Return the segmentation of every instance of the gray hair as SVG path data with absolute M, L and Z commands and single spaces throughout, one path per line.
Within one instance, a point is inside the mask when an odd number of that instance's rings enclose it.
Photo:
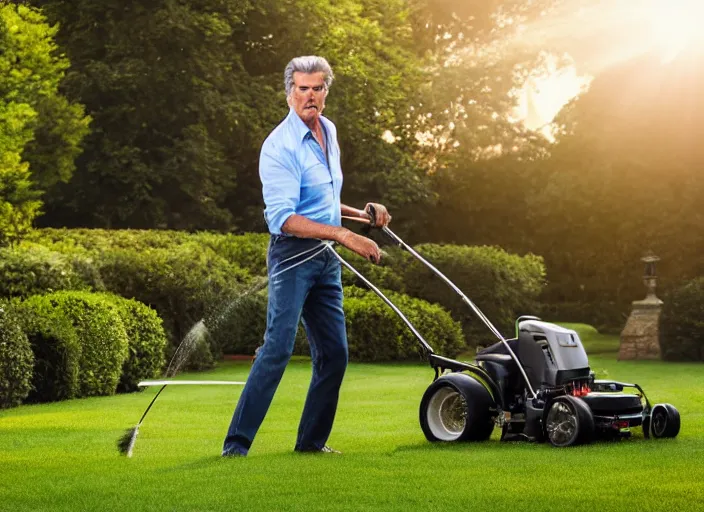
M 325 58 L 317 56 L 300 56 L 292 59 L 287 65 L 284 72 L 284 84 L 287 97 L 293 92 L 294 83 L 294 72 L 300 72 L 310 74 L 320 72 L 324 73 L 325 88 L 329 89 L 334 78 L 333 72 L 329 64 Z

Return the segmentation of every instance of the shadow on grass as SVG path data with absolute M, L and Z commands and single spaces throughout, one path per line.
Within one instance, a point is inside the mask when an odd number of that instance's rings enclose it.
M 443 442 L 433 443 L 429 442 L 407 445 L 402 445 L 393 450 L 389 455 L 414 452 L 441 453 L 445 452 L 450 453 L 454 453 L 471 451 L 478 452 L 485 452 L 499 450 L 513 449 L 520 446 L 531 447 L 540 446 L 540 443 L 518 442 L 502 442 L 498 440 L 488 440 L 481 442 Z
M 220 455 L 211 455 L 188 462 L 161 469 L 159 472 L 164 473 L 168 473 L 206 469 L 221 465 L 231 465 L 236 468 L 238 464 L 248 462 L 259 466 L 263 463 L 269 464 L 273 461 L 281 462 L 284 461 L 288 462 L 298 460 L 302 462 L 316 459 L 333 460 L 339 458 L 343 460 L 356 457 L 355 455 L 312 453 L 301 453 L 290 451 L 288 452 L 270 453 L 250 455 L 243 457 L 224 457 Z
M 479 442 L 457 442 L 421 443 L 397 446 L 389 455 L 411 453 L 444 453 L 451 454 L 472 452 L 478 454 L 483 454 L 510 451 L 514 452 L 533 451 L 538 451 L 542 453 L 558 453 L 564 450 L 569 451 L 576 449 L 584 450 L 606 448 L 616 449 L 632 446 L 632 443 L 653 443 L 644 438 L 641 428 L 634 428 L 630 438 L 618 439 L 599 439 L 587 444 L 564 448 L 555 448 L 547 442 L 511 441 L 502 441 L 495 439 Z

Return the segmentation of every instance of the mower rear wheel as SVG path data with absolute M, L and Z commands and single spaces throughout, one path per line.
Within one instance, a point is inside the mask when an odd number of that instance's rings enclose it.
M 584 401 L 569 395 L 556 397 L 547 406 L 544 421 L 545 436 L 554 447 L 567 447 L 591 442 L 594 436 L 595 425 L 592 413 Z
M 651 412 L 649 425 L 648 426 L 649 434 L 654 438 L 673 438 L 677 436 L 680 430 L 680 415 L 676 408 L 670 404 L 658 404 L 654 406 Z
M 496 405 L 488 390 L 477 380 L 465 374 L 454 373 L 439 378 L 428 387 L 422 399 L 420 407 L 420 419 L 421 427 L 427 439 L 432 442 L 443 441 L 447 442 L 456 441 L 482 441 L 488 439 L 491 435 L 494 425 L 493 419 L 496 411 Z

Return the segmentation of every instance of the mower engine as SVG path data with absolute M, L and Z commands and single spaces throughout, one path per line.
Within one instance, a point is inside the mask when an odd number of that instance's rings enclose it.
M 518 359 L 523 361 L 524 356 L 530 360 L 531 349 L 523 350 L 532 344 L 538 346 L 544 358 L 544 368 L 540 370 L 540 362 L 532 361 L 536 375 L 536 388 L 540 390 L 543 398 L 552 398 L 562 395 L 567 395 L 579 399 L 589 407 L 594 421 L 595 433 L 598 437 L 627 437 L 631 435 L 631 428 L 642 425 L 644 406 L 642 394 L 623 393 L 624 385 L 603 381 L 595 381 L 594 375 L 589 366 L 587 355 L 578 334 L 574 331 L 552 324 L 535 320 L 528 320 L 520 323 L 518 342 L 519 350 Z

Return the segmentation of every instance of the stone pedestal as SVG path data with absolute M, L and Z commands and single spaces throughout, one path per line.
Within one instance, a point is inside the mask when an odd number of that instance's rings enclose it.
M 660 316 L 663 302 L 658 299 L 653 294 L 644 300 L 632 302 L 632 311 L 620 336 L 619 360 L 652 359 L 660 359 L 661 355 L 659 338 L 660 330 Z

